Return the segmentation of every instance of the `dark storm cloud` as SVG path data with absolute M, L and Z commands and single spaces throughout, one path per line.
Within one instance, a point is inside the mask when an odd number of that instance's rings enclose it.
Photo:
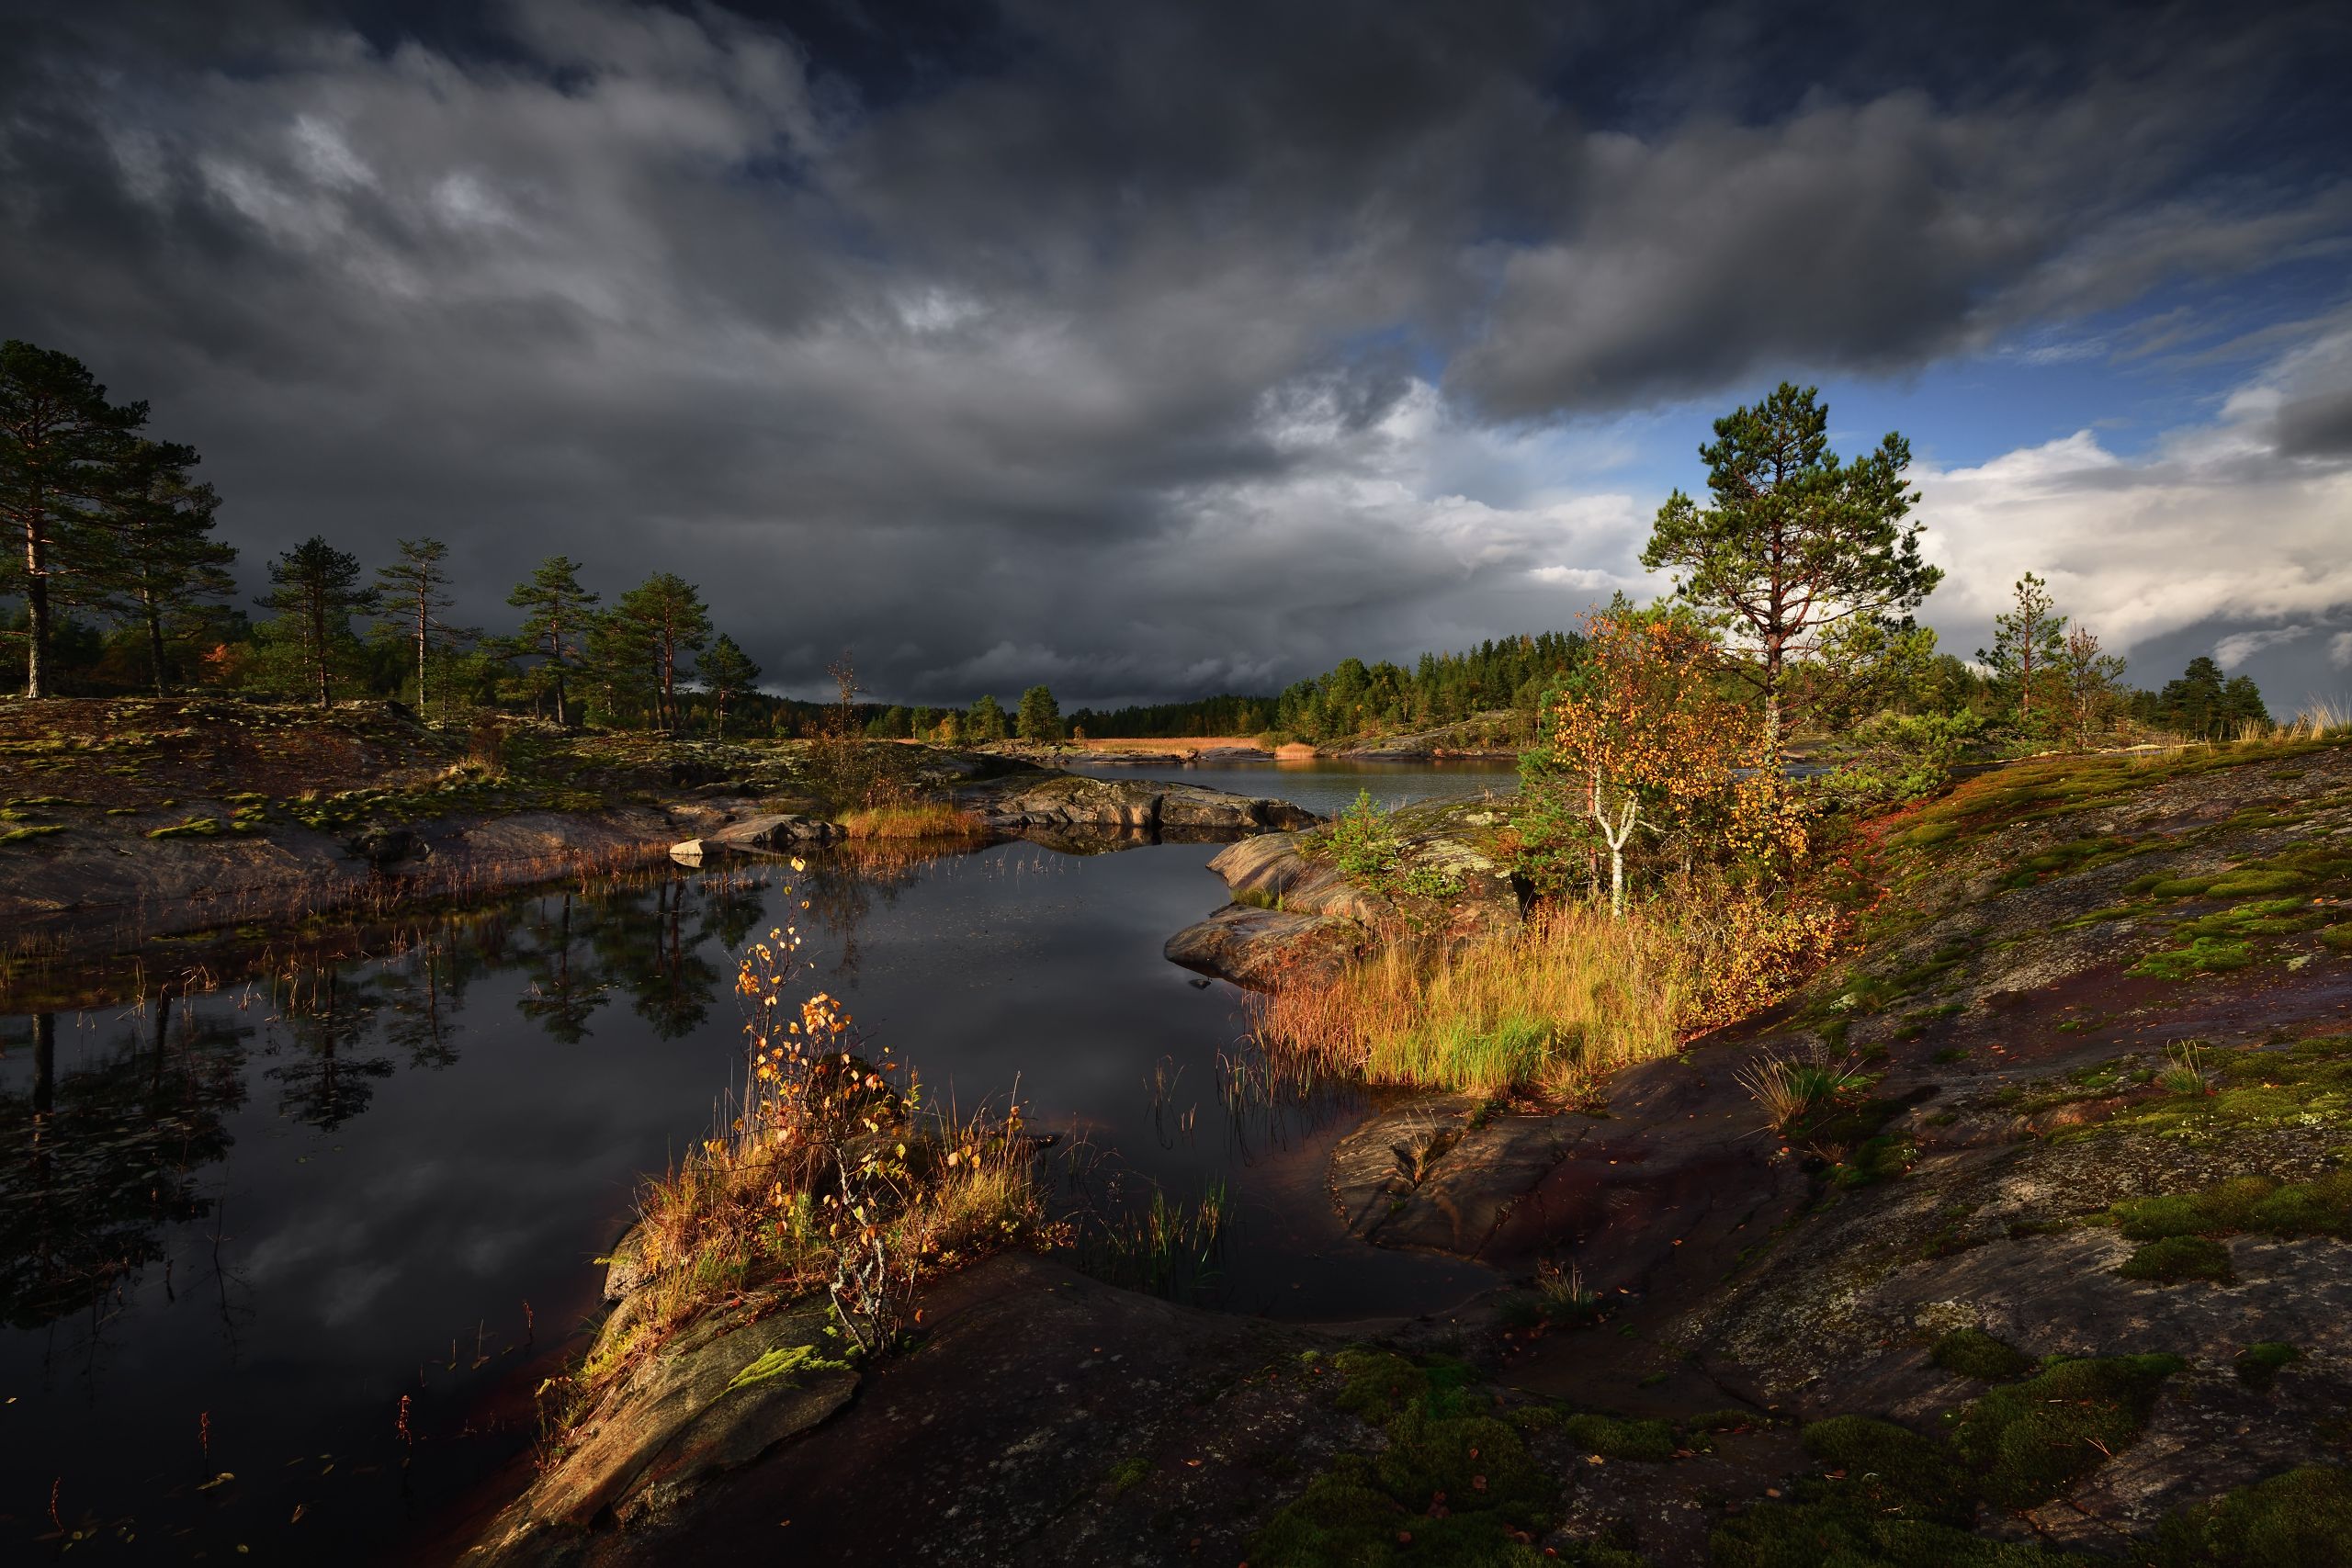
M 2347 226 L 2323 61 L 2343 40 L 2324 10 L 2246 20 L 2037 10 L 2035 27 L 1857 21 L 1855 13 L 1551 6 L 1132 6 L 637 7 L 608 0 L 532 0 L 501 8 L 285 4 L 245 7 L 40 7 L 0 74 L 0 331 L 73 350 L 206 456 L 252 556 L 320 530 L 377 558 L 401 535 L 447 536 L 470 574 L 467 613 L 497 621 L 504 587 L 551 549 L 583 558 L 608 592 L 659 566 L 685 571 L 776 679 L 803 683 L 845 641 L 888 694 L 940 699 L 1047 678 L 1070 694 L 1109 698 L 1275 683 L 1348 652 L 1395 653 L 1566 618 L 1631 558 L 1630 513 L 1507 495 L 1526 430 L 1805 369 L 1901 372 L 2028 322 L 2118 304 L 2177 276 L 2222 276 Z

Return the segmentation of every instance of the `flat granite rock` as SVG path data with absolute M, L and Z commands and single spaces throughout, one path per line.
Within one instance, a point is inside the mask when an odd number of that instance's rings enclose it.
M 706 1320 L 633 1370 L 586 1424 L 576 1444 L 500 1515 L 483 1539 L 460 1560 L 469 1564 L 529 1565 L 568 1561 L 588 1535 L 638 1513 L 671 1508 L 712 1475 L 752 1462 L 780 1442 L 825 1420 L 849 1400 L 859 1374 L 829 1356 L 823 1308 L 804 1307 L 753 1318 Z
M 1480 1118 L 1476 1097 L 1453 1096 L 1411 1103 L 1376 1115 L 1340 1142 L 1329 1159 L 1329 1187 L 1351 1232 L 1381 1246 L 1440 1252 L 1475 1259 L 1483 1257 L 1505 1219 L 1565 1156 L 1583 1118 L 1502 1114 Z
M 1172 963 L 1257 990 L 1270 990 L 1284 977 L 1310 972 L 1329 972 L 1356 952 L 1365 933 L 1355 922 L 1330 916 L 1265 909 L 1235 904 L 1176 933 L 1164 944 L 1163 954 Z

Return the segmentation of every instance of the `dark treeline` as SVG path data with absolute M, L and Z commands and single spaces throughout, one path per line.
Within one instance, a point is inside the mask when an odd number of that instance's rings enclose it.
M 566 556 L 550 556 L 506 597 L 518 620 L 504 633 L 452 624 L 448 547 L 430 536 L 397 540 L 390 558 L 367 561 L 316 536 L 267 561 L 267 591 L 249 605 L 234 604 L 236 547 L 216 536 L 220 497 L 195 478 L 196 450 L 149 435 L 145 403 L 117 403 L 73 356 L 12 340 L 0 346 L 0 522 L 11 537 L 0 558 L 0 641 L 21 652 L 28 696 L 212 690 L 330 703 L 341 696 L 398 697 L 441 719 L 486 709 L 531 712 L 567 725 L 797 735 L 853 723 L 869 736 L 974 744 L 996 740 L 1244 735 L 1316 742 L 1442 726 L 1500 709 L 1515 712 L 1529 733 L 1546 693 L 1576 671 L 1582 639 L 1560 630 L 1490 640 L 1461 652 L 1423 654 L 1413 668 L 1351 658 L 1272 697 L 1238 694 L 1064 714 L 1044 685 L 1025 691 L 1012 710 L 987 694 L 958 708 L 865 703 L 844 659 L 839 703 L 820 705 L 761 693 L 759 665 L 713 621 L 695 584 L 663 570 L 606 601 Z M 2256 684 L 2201 656 L 2158 691 L 2133 691 L 2089 628 L 2058 612 L 2038 577 L 2022 577 L 1990 648 L 1971 662 L 1936 649 L 1934 633 L 1907 617 L 1941 574 L 1906 556 L 1881 614 L 1860 615 L 1810 640 L 1777 632 L 1738 662 L 1773 710 L 1819 733 L 1838 735 L 1881 716 L 1931 716 L 1988 734 L 2087 741 L 2123 724 L 2215 739 L 2269 719 Z M 1748 525 L 1677 497 L 1654 547 L 1710 582 L 1720 532 Z M 1807 391 L 1783 387 L 1763 412 L 1815 430 L 1826 417 Z M 1905 450 L 1890 436 L 1890 485 Z M 1913 497 L 1885 501 L 1898 520 Z
M 1462 652 L 1423 654 L 1411 670 L 1385 660 L 1370 664 L 1351 657 L 1326 673 L 1295 682 L 1274 696 L 1221 695 L 1187 702 L 1075 711 L 1069 722 L 1090 736 L 1107 738 L 1261 735 L 1311 741 L 1331 740 L 1367 733 L 1446 725 L 1486 712 L 1514 708 L 1532 713 L 1545 690 L 1574 665 L 1581 640 L 1574 633 L 1548 632 L 1488 640 Z

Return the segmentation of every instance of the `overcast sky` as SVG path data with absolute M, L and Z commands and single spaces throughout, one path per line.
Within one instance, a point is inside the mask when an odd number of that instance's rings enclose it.
M 0 333 L 72 352 L 204 457 L 248 567 L 314 531 L 375 562 L 417 534 L 451 543 L 470 621 L 503 626 L 505 591 L 542 555 L 569 552 L 609 597 L 655 569 L 681 570 L 783 690 L 811 691 L 845 642 L 882 696 L 941 702 L 1048 681 L 1066 703 L 1271 690 L 1351 654 L 1388 658 L 1566 624 L 1616 587 L 1648 592 L 1635 558 L 1668 490 L 1698 487 L 1709 420 L 1786 378 L 1822 385 L 1841 450 L 1911 437 L 1931 558 L 1950 571 L 1924 617 L 1967 655 L 2016 574 L 2031 568 L 2154 683 L 2201 651 L 2259 678 L 2276 710 L 2352 687 L 2352 10 L 1969 5 L 1939 22 L 1925 6 L 1212 3 L 640 6 L 617 0 L 164 6 L 0 2 Z

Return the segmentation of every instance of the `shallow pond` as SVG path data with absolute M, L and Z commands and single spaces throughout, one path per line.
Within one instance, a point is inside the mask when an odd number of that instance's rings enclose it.
M 440 922 L 400 952 L 292 979 L 67 1015 L 0 1018 L 0 1551 L 184 1558 L 198 1552 L 300 1561 L 401 1553 L 536 1434 L 529 1392 L 595 1311 L 600 1254 L 626 1223 L 634 1182 L 707 1131 L 741 1058 L 733 951 L 784 916 L 780 873 L 694 875 L 667 871 L 596 888 L 531 896 Z M 932 1094 L 968 1104 L 1018 1091 L 1032 1128 L 1086 1144 L 1128 1201 L 1157 1189 L 1180 1206 L 1221 1185 L 1232 1217 L 1204 1299 L 1227 1310 L 1323 1320 L 1442 1309 L 1491 1282 L 1475 1267 L 1370 1249 L 1344 1236 L 1324 1190 L 1324 1156 L 1362 1109 L 1354 1090 L 1227 1096 L 1244 1028 L 1239 994 L 1165 963 L 1164 939 L 1223 902 L 1206 845 L 1150 846 L 1084 857 L 1014 843 L 884 868 L 820 862 L 797 882 L 814 907 L 813 983 L 841 996 L 867 1034 L 921 1072 Z M 1510 785 L 1507 769 L 1321 765 L 1187 769 L 1170 776 L 1336 809 L 1363 786 L 1388 802 Z

